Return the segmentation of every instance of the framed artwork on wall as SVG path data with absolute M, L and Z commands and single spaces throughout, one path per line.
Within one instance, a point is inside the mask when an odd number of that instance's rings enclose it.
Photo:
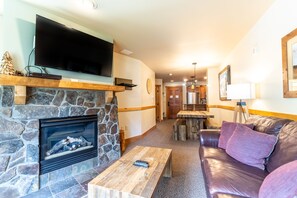
M 297 98 L 297 28 L 292 31 L 282 38 L 282 54 L 283 74 L 283 97 L 286 98 Z
M 230 84 L 231 84 L 231 78 L 230 69 L 230 65 L 226 66 L 221 72 L 220 71 L 218 75 L 219 85 L 219 94 L 220 100 L 224 101 L 228 100 L 227 97 L 227 85 Z

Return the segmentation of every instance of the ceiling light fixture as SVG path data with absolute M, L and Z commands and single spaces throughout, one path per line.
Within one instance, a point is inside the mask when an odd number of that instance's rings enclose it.
M 197 63 L 195 62 L 192 63 L 192 64 L 194 68 L 193 75 L 192 77 L 191 75 L 191 80 L 187 81 L 187 85 L 191 87 L 192 90 L 194 90 L 198 82 L 198 80 L 196 78 L 196 67 Z
M 98 7 L 98 0 L 83 0 L 83 4 L 86 8 L 91 9 L 97 9 Z
M 170 73 L 167 75 L 171 76 L 174 74 Z
M 126 49 L 122 49 L 124 50 L 121 50 L 121 53 L 125 55 L 131 55 L 133 52 Z

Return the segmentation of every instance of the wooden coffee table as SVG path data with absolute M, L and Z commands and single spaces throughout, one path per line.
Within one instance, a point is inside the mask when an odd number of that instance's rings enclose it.
M 152 197 L 155 189 L 162 175 L 165 177 L 172 177 L 172 150 L 163 148 L 137 146 L 130 151 L 101 173 L 88 184 L 88 197 L 91 198 L 120 198 L 131 198 Z M 133 162 L 137 160 L 144 160 L 149 162 L 149 168 L 139 167 L 133 165 Z

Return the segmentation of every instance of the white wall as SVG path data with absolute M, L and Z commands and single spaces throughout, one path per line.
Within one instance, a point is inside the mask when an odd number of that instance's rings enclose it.
M 11 55 L 13 59 L 14 68 L 25 73 L 24 69 L 27 64 L 29 55 L 33 47 L 33 40 L 35 33 L 35 26 L 36 14 L 40 15 L 58 22 L 72 27 L 83 32 L 87 33 L 105 40 L 112 42 L 112 38 L 106 35 L 103 35 L 90 29 L 71 21 L 65 19 L 61 17 L 44 10 L 35 7 L 18 0 L 4 0 L 3 9 L 3 22 L 1 22 L 1 31 L 3 31 L 2 37 L 0 41 L 3 46 L 3 51 L 8 51 Z M 113 78 L 103 77 L 99 76 L 66 71 L 52 69 L 48 69 L 49 73 L 62 75 L 64 79 L 65 78 L 71 78 L 95 81 L 99 81 L 100 83 L 113 84 Z M 35 63 L 32 60 L 31 64 Z
M 121 78 L 131 79 L 133 84 L 138 85 L 131 90 L 127 90 L 123 92 L 116 93 L 118 100 L 119 108 L 130 108 L 134 107 L 155 106 L 155 73 L 149 68 L 139 60 L 123 55 L 114 52 L 114 76 Z M 120 128 L 125 129 L 125 134 L 127 138 L 138 136 L 149 130 L 151 128 L 156 125 L 155 110 L 154 108 L 140 111 L 126 112 L 119 112 L 119 120 Z M 149 77 L 152 83 L 152 90 L 149 95 L 146 88 L 146 82 Z
M 282 63 L 281 38 L 296 28 L 297 28 L 297 14 L 296 9 L 297 5 L 297 1 L 293 0 L 276 0 L 275 2 L 255 25 L 238 44 L 221 65 L 219 70 L 221 70 L 227 65 L 231 65 L 231 83 L 237 83 L 254 82 L 259 89 L 260 93 L 257 99 L 248 101 L 248 106 L 252 109 L 284 113 L 293 114 L 297 114 L 297 98 L 283 98 L 282 79 Z M 230 117 L 230 111 L 222 110 L 221 120 Z M 235 104 L 235 102 L 223 102 L 223 101 L 218 104 L 230 106 Z M 212 96 L 210 100 L 216 104 L 216 96 Z M 215 79 L 210 82 L 214 83 Z
M 27 64 L 28 57 L 33 47 L 33 40 L 35 32 L 35 22 L 36 14 L 43 16 L 72 27 L 76 29 L 100 38 L 112 42 L 112 38 L 106 35 L 101 34 L 74 22 L 67 20 L 48 11 L 42 10 L 18 0 L 4 0 L 3 17 L 0 13 L 0 51 L 2 55 L 4 51 L 9 51 L 12 56 L 15 69 L 25 72 L 24 69 Z M 113 77 L 132 78 L 134 83 L 139 85 L 131 91 L 127 91 L 120 94 L 118 99 L 119 103 L 119 107 L 131 107 L 152 106 L 154 105 L 155 73 L 140 61 L 114 53 L 113 66 Z M 155 116 L 154 109 L 148 109 L 148 110 L 137 112 L 121 113 L 119 114 L 120 126 L 128 128 L 128 137 L 139 135 L 151 128 L 155 125 Z M 63 76 L 63 78 L 70 78 L 79 79 L 85 81 L 95 81 L 104 84 L 113 84 L 113 78 L 104 77 L 93 75 L 50 69 L 47 70 L 53 74 L 59 74 Z M 151 79 L 153 88 L 152 93 L 148 94 L 146 91 L 146 83 L 147 78 Z
M 3 45 L 3 41 L 2 43 L 3 39 L 3 27 L 2 29 L 3 25 L 3 17 L 0 13 L 0 28 L 1 26 L 0 31 L 0 55 L 1 57 L 0 58 L 2 59 L 2 55 L 4 54 Z

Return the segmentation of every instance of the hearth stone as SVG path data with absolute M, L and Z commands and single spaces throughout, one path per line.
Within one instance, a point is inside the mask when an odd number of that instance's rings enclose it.
M 1 156 L 0 159 L 1 164 L 0 165 L 0 174 L 2 174 L 6 169 L 8 165 L 9 161 L 9 156 Z
M 25 129 L 24 124 L 14 121 L 7 120 L 5 116 L 1 117 L 0 115 L 0 123 L 1 129 L 0 134 L 3 133 L 11 133 L 16 135 L 20 135 Z
M 88 115 L 92 115 L 96 114 L 101 110 L 97 108 L 91 108 L 93 109 L 88 109 L 85 114 Z
M 7 140 L 9 141 L 4 141 L 2 142 L 1 140 L 0 145 L 0 154 L 12 154 L 16 152 L 24 146 L 23 142 L 20 140 Z
M 12 87 L 3 87 L 1 100 L 2 102 L 2 107 L 11 107 L 13 104 L 13 91 Z
M 10 117 L 11 117 L 12 113 L 12 109 L 10 108 L 6 108 L 4 107 L 0 109 L 0 114 L 3 114 L 3 116 Z
M 62 104 L 62 103 L 65 96 L 65 92 L 63 90 L 59 90 L 56 95 L 52 102 L 54 104 L 52 105 L 59 106 Z
M 87 109 L 88 108 L 82 107 L 70 107 L 70 113 L 69 111 L 70 116 L 75 116 L 84 115 L 84 114 Z
M 78 93 L 75 91 L 66 91 L 66 100 L 69 104 L 76 105 L 76 101 L 78 96 Z
M 1 128 L 0 135 L 0 197 L 19 197 L 35 191 L 42 187 L 48 186 L 66 177 L 71 177 L 93 167 L 103 166 L 120 157 L 120 148 L 118 132 L 118 115 L 117 100 L 115 96 L 111 103 L 105 104 L 105 91 L 87 91 L 59 89 L 31 88 L 27 87 L 27 101 L 26 105 L 13 105 L 14 95 L 14 88 L 7 86 L 0 86 L 0 124 Z M 57 172 L 53 172 L 43 175 L 39 175 L 39 119 L 58 117 L 63 117 L 87 115 L 95 115 L 96 113 L 98 117 L 98 157 L 75 164 Z
M 19 197 L 20 195 L 18 189 L 14 187 L 0 187 L 1 196 L 4 197 Z

